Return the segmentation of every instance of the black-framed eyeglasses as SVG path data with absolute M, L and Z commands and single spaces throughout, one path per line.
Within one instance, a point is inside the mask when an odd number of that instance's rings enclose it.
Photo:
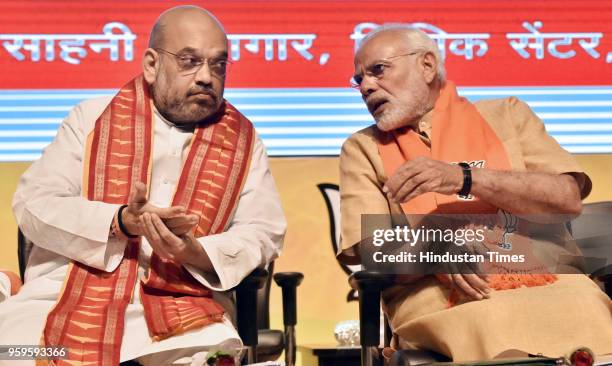
M 223 77 L 226 75 L 228 67 L 231 63 L 231 61 L 225 58 L 213 59 L 204 58 L 191 55 L 179 55 L 161 48 L 153 48 L 157 51 L 173 56 L 180 71 L 186 74 L 194 74 L 198 72 L 204 63 L 207 63 L 211 73 L 219 77 Z
M 401 57 L 414 55 L 422 53 L 424 51 L 420 50 L 419 51 L 415 51 L 398 55 L 391 56 L 383 59 L 378 60 L 374 62 L 370 65 L 365 68 L 365 75 L 372 77 L 378 80 L 382 79 L 386 70 L 391 66 L 392 60 L 396 59 Z M 364 76 L 355 74 L 351 77 L 350 84 L 352 88 L 359 89 L 363 80 Z

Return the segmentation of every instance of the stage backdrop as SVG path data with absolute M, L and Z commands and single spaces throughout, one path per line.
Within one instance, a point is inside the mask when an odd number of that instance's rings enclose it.
M 224 25 L 229 37 L 231 67 L 228 74 L 226 97 L 253 121 L 272 158 L 271 165 L 289 222 L 284 254 L 277 264 L 278 270 L 300 270 L 307 276 L 298 293 L 298 343 L 333 342 L 333 326 L 338 321 L 358 317 L 355 304 L 346 302 L 349 291 L 345 273 L 336 263 L 332 247 L 331 221 L 321 188 L 334 195 L 333 185 L 338 183 L 337 158 L 341 144 L 349 134 L 372 123 L 358 93 L 348 86 L 353 70 L 353 54 L 361 39 L 375 26 L 385 23 L 409 23 L 432 35 L 446 59 L 448 77 L 460 86 L 459 92 L 471 100 L 515 95 L 528 103 L 545 122 L 547 130 L 567 149 L 574 153 L 594 180 L 595 188 L 589 200 L 611 200 L 612 132 L 612 1 L 587 0 L 578 2 L 525 0 L 467 1 L 235 1 L 193 2 L 212 11 Z M 59 125 L 71 107 L 83 99 L 111 94 L 141 71 L 140 58 L 147 45 L 149 29 L 161 11 L 182 3 L 171 1 L 62 1 L 0 1 L 0 178 L 0 267 L 17 269 L 15 227 L 9 204 L 19 176 L 53 138 Z M 272 294 L 272 323 L 281 327 L 281 308 L 278 290 Z
M 612 6 L 610 1 L 588 0 L 578 2 L 518 0 L 506 1 L 346 1 L 230 1 L 198 2 L 214 12 L 224 25 L 229 37 L 230 58 L 234 63 L 229 72 L 227 98 L 254 122 L 273 156 L 335 155 L 347 135 L 373 122 L 356 91 L 348 87 L 353 70 L 353 52 L 364 36 L 376 25 L 392 22 L 410 23 L 432 35 L 445 58 L 449 77 L 460 86 L 460 93 L 473 100 L 514 95 L 528 102 L 546 123 L 548 130 L 570 151 L 578 153 L 612 153 Z M 140 72 L 140 58 L 147 45 L 149 29 L 159 13 L 177 3 L 169 1 L 44 1 L 0 1 L 0 161 L 27 161 L 36 158 L 53 137 L 59 123 L 73 105 L 84 98 L 110 94 Z

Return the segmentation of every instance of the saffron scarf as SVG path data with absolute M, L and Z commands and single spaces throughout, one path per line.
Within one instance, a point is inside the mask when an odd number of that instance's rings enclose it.
M 501 141 L 473 104 L 458 95 L 454 83 L 448 80 L 441 90 L 433 111 L 431 139 L 431 149 L 413 128 L 404 128 L 393 131 L 387 140 L 377 142 L 379 151 L 387 177 L 391 177 L 404 162 L 422 156 L 449 163 L 467 162 L 474 168 L 485 168 L 495 170 L 511 170 L 511 165 L 504 147 Z M 456 195 L 448 195 L 432 192 L 428 192 L 401 204 L 402 211 L 407 214 L 495 214 L 499 209 L 473 196 L 467 198 Z M 504 266 L 495 265 L 487 269 L 492 273 L 498 273 L 489 276 L 489 287 L 498 290 L 544 285 L 555 281 L 556 277 L 550 274 L 540 265 L 533 267 L 528 270 L 522 269 L 521 274 L 514 273 Z M 527 237 L 517 238 L 514 243 L 518 250 L 530 250 L 531 243 Z M 456 301 L 458 293 L 451 293 L 450 305 Z M 492 236 L 497 238 L 502 233 L 498 230 Z M 442 282 L 445 277 L 437 276 Z
M 125 312 L 133 293 L 137 278 L 140 238 L 129 239 L 120 265 L 110 274 L 73 261 L 70 265 L 59 300 L 48 315 L 42 338 L 43 345 L 60 345 L 69 348 L 68 360 L 39 361 L 38 365 L 102 365 L 115 366 L 119 364 Z M 226 229 L 247 175 L 251 157 L 254 135 L 253 125 L 225 100 L 219 120 L 195 128 L 172 203 L 186 208 L 188 213 L 199 215 L 200 219 L 193 234 L 197 237 L 220 233 Z M 151 101 L 145 79 L 140 75 L 121 88 L 97 120 L 94 128 L 87 138 L 86 153 L 84 161 L 83 194 L 88 200 L 126 205 L 132 187 L 137 182 L 150 182 L 152 158 L 153 123 Z M 156 341 L 213 323 L 222 321 L 224 310 L 212 297 L 212 291 L 195 280 L 184 267 L 177 263 L 165 260 L 153 252 L 147 278 L 141 281 L 140 294 L 150 335 Z

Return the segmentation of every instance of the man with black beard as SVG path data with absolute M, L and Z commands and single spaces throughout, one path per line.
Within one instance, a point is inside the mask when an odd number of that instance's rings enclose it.
M 122 87 L 114 97 L 84 101 L 74 108 L 63 122 L 54 141 L 22 177 L 12 204 L 20 229 L 34 244 L 26 272 L 25 284 L 19 293 L 0 304 L 0 344 L 60 345 L 68 349 L 67 359 L 58 364 L 114 365 L 133 359 L 143 365 L 202 365 L 210 349 L 239 349 L 241 341 L 228 318 L 233 304 L 223 291 L 235 286 L 256 267 L 266 265 L 280 253 L 286 225 L 276 188 L 269 170 L 265 150 L 250 122 L 222 97 L 228 61 L 227 37 L 219 21 L 204 9 L 184 5 L 164 12 L 154 25 L 143 60 L 143 73 Z

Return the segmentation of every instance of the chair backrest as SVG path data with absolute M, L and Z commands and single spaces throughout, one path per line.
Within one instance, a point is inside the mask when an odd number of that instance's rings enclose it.
M 595 259 L 604 265 L 600 268 L 597 268 L 593 274 L 604 282 L 605 290 L 608 296 L 612 296 L 612 201 L 604 201 L 584 204 L 582 214 L 570 222 L 570 230 L 573 236 L 583 253 L 585 259 Z
M 257 295 L 257 329 L 270 329 L 270 321 L 269 302 L 271 286 L 272 279 L 274 271 L 274 262 L 271 262 L 267 268 L 268 272 L 268 276 L 262 288 L 258 290 Z
M 17 248 L 19 271 L 22 282 L 24 282 L 25 270 L 27 266 L 27 262 L 31 251 L 34 244 L 26 238 L 18 227 L 18 248 Z
M 582 214 L 578 217 L 571 221 L 571 229 L 572 235 L 576 238 L 584 238 L 612 234 L 612 201 L 604 201 L 584 204 Z
M 336 255 L 340 250 L 340 194 L 338 184 L 322 183 L 317 185 L 325 201 L 328 213 L 330 226 L 330 236 L 333 254 Z M 362 265 L 348 265 L 343 263 L 338 260 L 337 263 L 348 276 L 362 269 Z M 358 301 L 358 296 L 356 290 L 350 289 L 346 297 L 347 302 L 354 301 Z

